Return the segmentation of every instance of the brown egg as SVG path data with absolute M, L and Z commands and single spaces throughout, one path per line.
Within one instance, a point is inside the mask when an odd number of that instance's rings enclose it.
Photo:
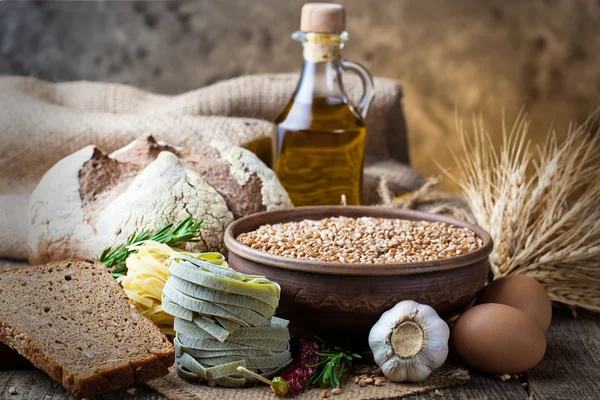
M 546 342 L 544 333 L 534 321 L 524 313 L 516 308 L 501 304 L 490 304 L 476 305 L 461 315 L 454 325 L 451 335 L 451 339 L 457 354 L 469 365 L 482 371 L 497 374 L 513 374 L 523 372 L 533 367 L 543 358 L 546 347 Z
M 546 333 L 551 321 L 552 311 L 551 301 L 544 287 L 532 277 L 520 275 L 510 275 L 497 279 L 484 288 L 477 299 L 476 304 L 495 303 L 508 305 L 516 308 L 522 311 L 531 317 L 540 327 Z

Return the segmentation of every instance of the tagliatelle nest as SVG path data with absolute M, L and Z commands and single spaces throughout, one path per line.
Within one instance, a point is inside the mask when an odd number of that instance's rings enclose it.
M 154 322 L 161 330 L 163 334 L 173 337 L 175 333 L 173 328 L 174 322 L 174 317 L 163 309 L 163 290 L 169 275 L 169 263 L 172 256 L 182 254 L 201 259 L 215 264 L 224 266 L 228 265 L 220 253 L 179 253 L 179 249 L 174 249 L 165 244 L 150 240 L 146 240 L 128 248 L 137 251 L 128 256 L 126 261 L 127 271 L 126 275 L 117 279 L 122 286 L 129 299 L 134 303 L 142 315 Z
M 528 134 L 530 124 L 525 116 L 519 115 L 510 133 L 503 124 L 503 141 L 499 150 L 494 147 L 480 119 L 473 122 L 474 135 L 469 136 L 461 120 L 457 122 L 464 154 L 455 158 L 463 174 L 457 180 L 478 224 L 490 233 L 494 241 L 494 249 L 490 259 L 495 278 L 510 274 L 520 274 L 532 276 L 544 285 L 552 300 L 600 312 L 600 135 L 590 132 L 591 120 L 581 125 L 571 125 L 564 141 L 559 143 L 553 130 L 544 144 L 532 151 Z

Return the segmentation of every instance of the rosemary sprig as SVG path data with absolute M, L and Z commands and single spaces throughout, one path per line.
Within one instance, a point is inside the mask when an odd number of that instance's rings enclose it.
M 333 350 L 318 352 L 317 353 L 320 359 L 318 363 L 308 367 L 312 368 L 317 367 L 317 372 L 312 376 L 308 382 L 308 384 L 319 384 L 323 389 L 326 385 L 330 385 L 332 389 L 340 386 L 340 380 L 343 375 L 346 363 L 355 359 L 361 359 L 360 355 L 338 347 L 334 347 Z
M 149 229 L 139 233 L 135 233 L 130 236 L 125 244 L 121 244 L 114 248 L 109 247 L 104 250 L 99 257 L 98 260 L 110 268 L 112 268 L 112 275 L 116 278 L 126 275 L 127 271 L 125 264 L 127 257 L 136 251 L 130 250 L 129 246 L 137 244 L 146 240 L 150 240 L 165 244 L 171 247 L 177 247 L 186 242 L 195 242 L 199 241 L 198 237 L 203 221 L 194 219 L 189 217 L 175 225 L 171 223 L 165 226 L 151 235 Z

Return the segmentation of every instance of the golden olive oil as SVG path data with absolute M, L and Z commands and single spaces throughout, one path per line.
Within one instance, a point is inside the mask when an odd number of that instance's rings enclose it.
M 360 205 L 366 136 L 366 126 L 362 119 L 349 103 L 342 101 L 338 98 L 313 98 L 311 104 L 304 104 L 292 100 L 275 122 L 278 126 L 278 133 L 273 143 L 273 153 L 278 155 L 274 161 L 274 169 L 295 206 L 340 204 L 342 194 L 346 199 L 346 205 Z

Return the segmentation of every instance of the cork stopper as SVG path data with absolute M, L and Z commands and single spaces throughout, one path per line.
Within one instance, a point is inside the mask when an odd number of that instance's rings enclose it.
M 337 34 L 342 33 L 345 29 L 345 9 L 340 4 L 324 3 L 307 3 L 302 7 L 301 18 L 301 23 L 300 30 L 304 32 L 325 33 Z

